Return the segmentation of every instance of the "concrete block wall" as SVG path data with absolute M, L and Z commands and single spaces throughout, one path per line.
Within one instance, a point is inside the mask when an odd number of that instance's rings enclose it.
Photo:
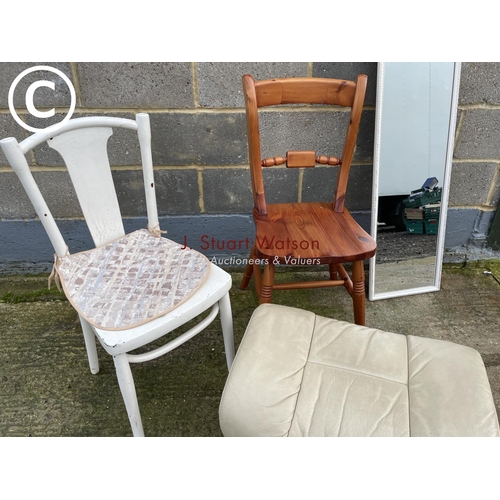
M 257 78 L 311 76 L 353 79 L 361 72 L 368 75 L 369 83 L 351 175 L 346 204 L 365 228 L 369 229 L 372 179 L 377 63 L 123 63 L 45 63 L 59 69 L 69 76 L 76 90 L 77 102 L 74 117 L 98 115 L 133 117 L 138 111 L 151 114 L 152 144 L 160 219 L 170 238 L 183 241 L 211 256 L 247 256 L 254 234 L 251 212 L 252 206 L 241 79 L 242 74 L 251 73 Z M 500 198 L 499 168 L 500 148 L 495 140 L 500 123 L 500 70 L 495 63 L 465 63 L 463 67 L 457 135 L 450 198 L 451 205 L 448 243 L 452 246 L 479 245 L 487 232 Z M 0 272 L 43 271 L 50 269 L 53 251 L 17 178 L 0 151 Z M 330 110 L 291 106 L 281 110 L 265 110 L 262 114 L 264 156 L 283 155 L 288 149 L 314 149 L 319 153 L 339 156 L 342 151 L 329 143 L 344 134 L 348 118 L 346 110 Z M 29 162 L 53 213 L 67 233 L 71 252 L 91 247 L 91 243 L 65 169 L 57 152 L 44 145 L 29 154 Z M 117 129 L 109 141 L 110 159 L 114 178 L 127 230 L 145 226 L 145 207 L 138 148 L 133 132 Z M 264 170 L 266 189 L 270 202 L 332 200 L 337 167 L 292 170 L 276 167 Z M 30 135 L 11 118 L 7 102 L 8 89 L 15 78 L 24 69 L 44 63 L 0 63 L 0 138 L 13 136 L 20 140 Z M 57 80 L 55 92 L 41 88 L 36 93 L 36 107 L 57 107 L 53 121 L 60 121 L 69 101 L 67 85 Z M 14 104 L 23 121 L 35 127 L 46 127 L 52 122 L 33 117 L 25 110 L 24 95 L 29 82 L 41 79 L 34 73 L 25 78 L 16 90 Z
M 462 62 L 457 123 L 450 190 L 449 211 L 446 244 L 449 248 L 460 247 L 467 249 L 483 248 L 489 231 L 496 213 L 500 198 L 500 63 L 490 62 L 486 63 Z

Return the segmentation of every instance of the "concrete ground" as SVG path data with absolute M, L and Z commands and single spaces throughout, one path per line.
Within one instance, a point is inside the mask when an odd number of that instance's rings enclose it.
M 75 312 L 58 290 L 47 291 L 47 275 L 39 276 L 0 276 L 0 436 L 130 436 L 131 432 L 116 378 L 112 358 L 99 346 L 100 373 L 94 376 L 89 371 L 79 323 Z M 385 330 L 446 340 L 473 347 L 481 353 L 487 369 L 497 409 L 500 415 L 500 261 L 481 261 L 464 265 L 444 265 L 442 291 L 367 303 L 367 325 Z M 218 405 L 227 375 L 220 325 L 217 319 L 207 330 L 179 348 L 157 360 L 132 366 L 146 436 L 220 436 Z M 311 310 L 325 316 L 353 322 L 351 301 L 345 290 L 336 288 L 274 292 L 274 302 Z M 239 270 L 232 273 L 233 279 L 232 300 L 236 348 L 240 342 L 247 323 L 257 303 L 253 287 L 244 292 L 238 288 L 242 276 Z M 281 272 L 278 279 L 294 279 Z M 486 269 L 494 274 L 483 274 Z

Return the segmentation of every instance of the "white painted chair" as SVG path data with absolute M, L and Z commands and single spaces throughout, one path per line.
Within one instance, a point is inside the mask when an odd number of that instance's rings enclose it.
M 56 261 L 63 261 L 69 255 L 67 246 L 33 177 L 25 157 L 28 152 L 44 142 L 59 152 L 64 159 L 94 243 L 99 249 L 124 237 L 125 233 L 110 168 L 107 151 L 107 142 L 114 126 L 137 131 L 141 152 L 146 198 L 149 231 L 139 231 L 147 240 L 172 245 L 170 241 L 160 237 L 152 161 L 149 116 L 143 113 L 136 115 L 136 120 L 106 117 L 88 117 L 73 119 L 58 128 L 51 127 L 27 138 L 20 143 L 14 138 L 2 139 L 0 144 L 10 164 L 18 176 L 32 203 L 48 235 L 57 255 Z M 216 317 L 219 311 L 228 369 L 231 365 L 234 357 L 233 329 L 229 292 L 231 285 L 231 276 L 198 254 L 205 261 L 208 272 L 191 293 L 163 315 L 130 327 L 109 329 L 96 326 L 78 309 L 92 374 L 98 373 L 99 367 L 95 337 L 99 340 L 104 349 L 113 357 L 119 383 L 134 436 L 144 436 L 143 428 L 130 364 L 152 360 L 176 348 L 206 328 Z M 209 309 L 210 313 L 194 327 L 162 346 L 143 354 L 128 354 L 132 351 L 166 335 Z M 180 268 L 177 274 L 184 272 Z

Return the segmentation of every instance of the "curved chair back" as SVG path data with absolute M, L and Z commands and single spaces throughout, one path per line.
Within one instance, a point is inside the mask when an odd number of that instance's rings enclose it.
M 150 228 L 159 228 L 153 173 L 149 116 L 143 113 L 136 114 L 136 120 L 110 117 L 86 117 L 73 119 L 61 126 L 54 126 L 33 135 L 19 143 L 15 138 L 7 138 L 0 141 L 0 145 L 10 164 L 17 174 L 45 229 L 58 256 L 67 254 L 67 247 L 47 204 L 31 172 L 25 155 L 34 148 L 45 142 L 52 148 L 60 153 L 67 168 L 84 216 L 95 245 L 100 246 L 125 234 L 121 215 L 108 157 L 107 143 L 115 127 L 130 129 L 137 132 L 140 147 L 145 187 L 148 220 Z

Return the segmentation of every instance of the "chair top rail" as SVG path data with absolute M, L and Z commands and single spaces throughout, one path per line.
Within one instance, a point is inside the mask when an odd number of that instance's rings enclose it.
M 136 120 L 103 116 L 76 118 L 63 125 L 53 126 L 31 136 L 19 143 L 13 136 L 0 141 L 1 146 L 10 164 L 18 176 L 50 238 L 56 252 L 60 257 L 67 253 L 66 244 L 34 179 L 25 156 L 31 149 L 45 142 L 62 155 L 68 169 L 89 229 L 96 245 L 105 243 L 109 238 L 119 236 L 124 233 L 121 215 L 109 168 L 109 162 L 106 150 L 106 142 L 113 128 L 124 128 L 136 131 L 139 136 L 144 177 L 146 182 L 146 197 L 149 226 L 154 230 L 159 230 L 154 184 L 150 142 L 151 138 L 148 115 L 144 113 L 136 114 Z M 68 152 L 68 141 L 84 147 L 89 145 L 93 147 L 92 157 L 85 169 L 79 168 L 86 157 L 70 147 Z M 97 185 L 85 183 L 86 175 L 100 179 Z M 85 132 L 83 136 L 71 136 L 79 131 Z M 107 209 L 102 211 L 103 202 Z
M 65 132 L 82 128 L 99 127 L 116 127 L 125 128 L 137 131 L 139 126 L 135 120 L 123 118 L 107 117 L 97 116 L 99 117 L 83 117 L 70 120 L 64 125 L 54 125 L 23 140 L 19 145 L 24 155 L 35 147 L 47 141 L 52 137 L 59 135 Z M 5 142 L 10 139 L 4 139 Z
M 262 107 L 275 105 L 301 103 L 335 105 L 350 107 L 352 105 L 356 89 L 356 83 L 352 81 L 336 79 L 296 77 L 296 78 L 280 78 L 255 82 L 255 89 L 257 100 L 257 107 Z

